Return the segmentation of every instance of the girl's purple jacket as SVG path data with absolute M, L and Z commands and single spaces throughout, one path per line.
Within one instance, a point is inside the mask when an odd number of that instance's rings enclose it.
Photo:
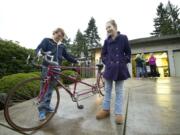
M 102 49 L 101 55 L 102 61 L 105 65 L 105 70 L 103 75 L 105 79 L 110 80 L 118 81 L 119 80 L 125 80 L 130 77 L 130 75 L 127 66 L 127 62 L 128 64 L 131 60 L 131 52 L 130 45 L 128 41 L 128 39 L 126 35 L 123 35 L 118 32 L 118 36 L 113 40 L 110 35 L 106 40 L 105 39 L 104 45 Z

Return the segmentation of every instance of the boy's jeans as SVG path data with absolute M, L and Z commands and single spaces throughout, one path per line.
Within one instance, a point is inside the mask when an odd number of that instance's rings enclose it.
M 124 81 L 115 81 L 115 91 L 116 95 L 115 100 L 115 114 L 120 115 L 124 114 L 123 113 L 122 108 L 123 110 L 123 85 Z M 112 90 L 113 80 L 106 80 L 105 78 L 105 94 L 103 104 L 103 109 L 106 110 L 110 110 L 110 106 L 111 96 Z
M 50 104 L 52 96 L 53 90 L 55 85 L 57 85 L 57 82 L 54 80 L 52 80 L 49 84 L 46 94 L 45 94 L 43 99 L 40 103 L 38 107 L 39 112 L 43 111 L 46 112 L 49 108 L 50 110 Z M 44 84 L 43 81 L 46 77 L 47 75 L 47 71 L 48 71 L 47 67 L 43 67 L 42 70 L 42 77 L 40 89 L 42 89 Z M 55 76 L 58 77 L 59 79 L 59 76 Z

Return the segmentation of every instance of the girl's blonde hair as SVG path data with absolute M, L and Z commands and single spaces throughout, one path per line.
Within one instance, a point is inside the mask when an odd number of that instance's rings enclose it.
M 113 20 L 110 20 L 106 23 L 109 23 L 114 27 L 117 29 L 117 25 L 116 21 L 112 19 Z

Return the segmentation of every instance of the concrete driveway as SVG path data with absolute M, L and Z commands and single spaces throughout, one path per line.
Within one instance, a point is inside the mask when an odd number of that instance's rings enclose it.
M 114 121 L 114 113 L 113 115 L 114 107 L 114 91 L 113 93 L 112 108 L 111 112 L 111 117 L 103 120 L 99 121 L 95 119 L 95 115 L 98 109 L 100 109 L 102 101 L 102 97 L 96 95 L 80 102 L 85 108 L 82 110 L 77 109 L 76 104 L 72 102 L 68 94 L 60 89 L 61 93 L 61 97 L 60 104 L 58 111 L 51 121 L 43 128 L 37 131 L 24 133 L 20 133 L 10 128 L 4 119 L 3 113 L 0 111 L 0 135 L 19 135 L 23 134 L 34 135 L 126 135 L 176 135 L 180 134 L 180 104 L 179 106 L 180 98 L 180 78 L 149 78 L 140 80 L 134 79 L 130 79 L 125 82 L 124 107 L 124 113 L 126 117 L 126 122 L 122 125 L 116 125 Z M 95 79 L 87 79 L 88 83 L 93 83 Z

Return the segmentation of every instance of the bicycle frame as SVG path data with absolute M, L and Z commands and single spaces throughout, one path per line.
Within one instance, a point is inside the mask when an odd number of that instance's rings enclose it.
M 81 93 L 82 94 L 78 94 L 78 96 L 82 96 L 92 92 L 96 90 L 100 81 L 101 81 L 102 77 L 102 73 L 101 70 L 103 69 L 93 67 L 93 69 L 98 69 L 96 80 L 95 84 L 89 84 L 80 80 L 77 80 L 76 78 L 64 75 L 64 74 L 59 71 L 54 71 L 55 69 L 59 69 L 63 66 L 48 66 L 47 77 L 43 80 L 45 80 L 45 83 L 40 91 L 40 93 L 37 98 L 39 102 L 42 100 L 45 95 L 46 91 L 47 92 L 50 81 L 54 79 L 57 83 L 57 85 L 62 87 L 71 97 L 73 102 L 77 102 L 78 100 L 76 96 L 77 92 L 76 94 L 77 83 L 80 83 L 85 85 L 89 87 L 89 90 Z M 68 79 L 72 81 L 73 82 L 74 82 L 73 86 L 74 84 L 73 92 L 65 86 L 63 86 L 65 85 L 60 82 L 61 81 L 54 76 L 58 76 L 56 75 L 63 76 Z M 83 67 L 86 68 L 88 67 Z M 88 68 L 90 69 L 89 66 Z

